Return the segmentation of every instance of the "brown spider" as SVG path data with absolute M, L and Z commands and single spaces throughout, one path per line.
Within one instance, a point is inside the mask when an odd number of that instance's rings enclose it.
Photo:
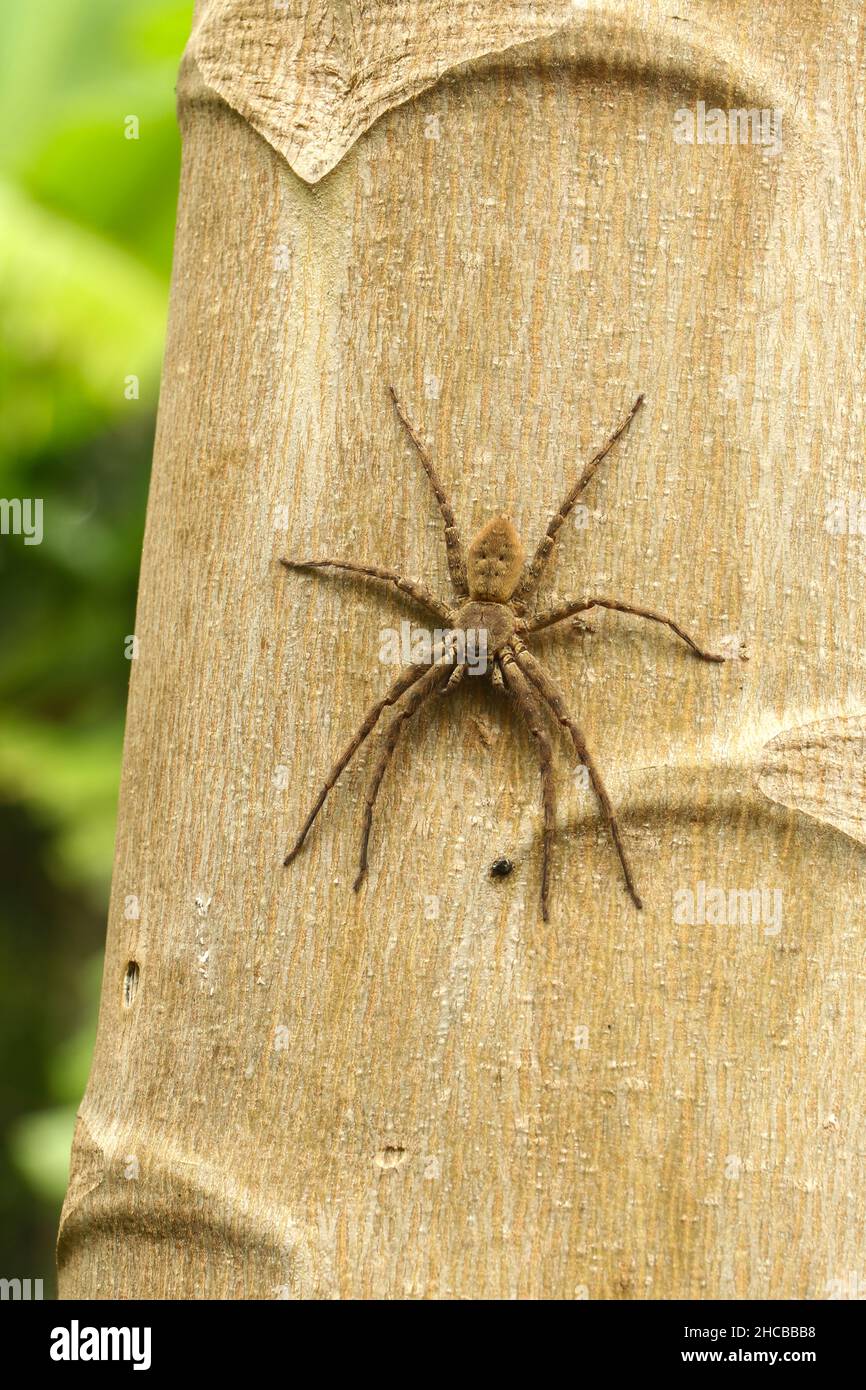
M 454 514 L 431 460 L 403 410 L 393 387 L 388 387 L 396 410 L 420 457 L 435 494 L 444 525 L 448 568 L 459 605 L 454 609 L 437 598 L 427 587 L 388 569 L 339 560 L 280 560 L 287 569 L 309 570 L 330 569 L 375 578 L 395 586 L 455 634 L 485 633 L 487 646 L 486 671 L 493 684 L 510 691 L 537 747 L 540 763 L 544 824 L 541 885 L 542 919 L 548 920 L 550 847 L 555 825 L 555 796 L 550 739 L 544 727 L 545 714 L 551 715 L 570 739 L 578 760 L 585 766 L 617 851 L 627 887 L 636 908 L 642 908 L 625 852 L 613 807 L 579 726 L 572 720 L 557 686 L 522 641 L 593 608 L 610 609 L 667 625 L 700 658 L 718 663 L 726 657 L 702 650 L 675 621 L 652 610 L 602 597 L 583 598 L 531 617 L 527 612 L 552 553 L 560 529 L 608 451 L 629 426 L 645 398 L 640 394 L 623 422 L 589 462 L 550 522 L 533 558 L 527 565 L 519 536 L 509 519 L 501 515 L 488 522 L 472 541 L 465 557 Z M 439 643 L 429 662 L 405 667 L 386 694 L 369 709 L 361 725 L 332 768 L 284 864 L 289 865 L 299 852 L 330 790 L 388 707 L 398 707 L 384 738 L 366 796 L 359 866 L 353 889 L 357 892 L 366 874 L 369 840 L 377 795 L 403 726 L 434 691 L 450 692 L 465 675 L 466 663 L 455 662 L 453 645 Z

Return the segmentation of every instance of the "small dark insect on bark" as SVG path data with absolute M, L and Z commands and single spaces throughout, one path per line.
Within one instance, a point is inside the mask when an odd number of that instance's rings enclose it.
M 530 611 L 541 579 L 551 557 L 559 531 L 610 449 L 629 427 L 645 399 L 640 394 L 623 421 L 591 459 L 553 517 L 531 560 L 527 564 L 520 539 L 510 519 L 499 515 L 487 523 L 464 551 L 454 514 L 429 455 L 390 386 L 393 405 L 420 458 L 434 492 L 444 524 L 447 563 L 456 598 L 455 607 L 440 600 L 426 586 L 386 568 L 337 559 L 281 560 L 288 570 L 328 570 L 380 580 L 405 594 L 450 632 L 487 634 L 487 675 L 494 686 L 509 692 L 535 745 L 540 767 L 543 816 L 541 908 L 543 920 L 549 919 L 550 852 L 555 826 L 555 789 L 547 718 L 567 737 L 577 760 L 585 766 L 619 859 L 625 884 L 636 907 L 642 908 L 611 801 L 580 727 L 571 717 L 558 687 L 524 641 L 558 626 L 559 634 L 570 635 L 577 629 L 573 620 L 595 607 L 630 614 L 667 626 L 699 659 L 720 663 L 725 657 L 702 649 L 674 620 L 648 608 L 601 596 L 582 597 L 540 614 Z M 455 661 L 454 646 L 435 652 L 429 663 L 406 667 L 385 694 L 370 709 L 330 771 L 284 863 L 288 866 L 300 851 L 331 789 L 386 710 L 394 710 L 373 769 L 365 801 L 358 870 L 353 889 L 359 890 L 367 871 L 369 842 L 378 792 L 403 728 L 432 694 L 452 691 L 465 675 L 466 665 Z
M 514 868 L 513 861 L 506 857 L 502 856 L 494 860 L 490 867 L 490 876 L 494 878 L 504 878 L 510 875 Z

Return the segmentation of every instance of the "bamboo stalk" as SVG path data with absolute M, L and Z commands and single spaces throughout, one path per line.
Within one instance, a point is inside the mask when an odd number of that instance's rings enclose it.
M 80 1114 L 58 1249 L 62 1297 L 820 1298 L 866 1264 L 862 1083 L 866 1022 L 860 920 L 866 870 L 855 799 L 862 737 L 791 735 L 809 725 L 863 718 L 863 536 L 841 523 L 863 486 L 864 30 L 857 6 L 778 4 L 773 22 L 732 4 L 638 5 L 371 3 L 358 7 L 200 1 L 179 87 L 184 153 L 171 312 L 143 560 L 101 1014 L 92 1072 Z M 591 793 L 558 742 L 549 923 L 538 912 L 542 817 L 536 752 L 504 695 L 468 678 L 410 722 L 377 802 L 366 883 L 352 893 L 370 748 L 343 774 L 295 861 L 282 863 L 336 754 L 397 673 L 380 659 L 384 629 L 424 621 L 402 596 L 358 579 L 285 570 L 279 557 L 329 556 L 398 570 L 452 601 L 440 516 L 414 448 L 394 415 L 389 383 L 408 412 L 467 536 L 504 511 L 531 554 L 557 504 L 641 391 L 646 403 L 561 532 L 542 608 L 599 593 L 672 615 L 705 646 L 734 658 L 707 666 L 659 626 L 613 612 L 536 647 L 582 726 L 611 793 L 645 909 L 633 908 Z M 707 141 L 707 110 L 725 112 L 725 144 Z M 763 130 L 727 113 L 769 111 Z M 502 855 L 516 864 L 504 878 L 488 872 Z

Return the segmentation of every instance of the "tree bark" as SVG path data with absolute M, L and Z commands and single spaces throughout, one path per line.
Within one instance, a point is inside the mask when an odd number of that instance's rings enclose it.
M 62 1297 L 809 1298 L 843 1296 L 865 1271 L 863 1076 L 866 1018 L 860 923 L 864 888 L 864 365 L 864 11 L 858 3 L 690 3 L 510 4 L 200 0 L 179 88 L 184 154 L 170 322 L 141 576 L 104 985 L 95 1058 L 80 1114 L 58 1248 Z M 296 861 L 281 863 L 334 757 L 397 672 L 380 661 L 381 630 L 418 616 L 379 584 L 283 571 L 278 558 L 330 555 L 395 568 L 451 599 L 441 523 L 427 480 L 390 404 L 392 383 L 434 458 L 466 538 L 497 512 L 510 513 L 530 554 L 583 465 L 643 391 L 647 402 L 562 532 L 541 605 L 597 593 L 662 610 L 731 661 L 706 666 L 663 628 L 612 612 L 538 650 L 588 737 L 617 808 L 645 907 L 631 904 L 597 806 L 560 743 L 550 922 L 538 915 L 541 803 L 535 748 L 503 695 L 471 679 L 411 722 L 377 804 L 368 883 L 352 893 L 362 803 L 375 740 L 342 777 Z M 699 108 L 774 112 L 769 137 L 711 143 Z M 488 872 L 500 854 L 516 864 L 502 880 Z

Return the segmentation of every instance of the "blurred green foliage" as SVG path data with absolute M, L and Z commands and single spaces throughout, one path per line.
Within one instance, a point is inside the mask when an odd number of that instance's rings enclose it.
M 179 164 L 173 84 L 192 18 L 192 0 L 49 0 L 0 9 L 0 498 L 43 498 L 43 543 L 25 546 L 23 535 L 0 534 L 0 856 L 0 1277 L 42 1277 L 53 1288 L 53 1247 L 76 1107 L 86 1082 L 98 999 L 127 683 L 124 637 L 134 631 L 135 596 L 166 313 Z M 138 139 L 129 139 L 131 115 L 138 119 Z

